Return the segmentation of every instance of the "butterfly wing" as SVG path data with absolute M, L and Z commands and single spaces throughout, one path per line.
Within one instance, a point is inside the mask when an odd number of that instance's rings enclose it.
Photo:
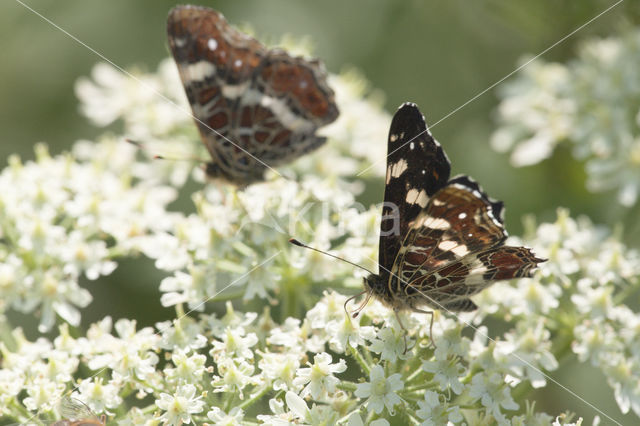
M 167 32 L 170 46 L 202 138 L 213 159 L 206 169 L 210 176 L 245 185 L 262 179 L 265 169 L 291 160 L 320 146 L 325 139 L 315 135 L 316 128 L 334 121 L 338 114 L 333 92 L 326 83 L 326 75 L 319 62 L 295 58 L 280 49 L 269 50 L 258 41 L 231 27 L 221 14 L 211 9 L 194 6 L 178 6 L 169 13 Z
M 448 182 L 450 171 L 450 163 L 440 144 L 434 139 L 427 128 L 424 117 L 414 103 L 405 103 L 398 110 L 392 119 L 388 140 L 388 150 L 385 193 L 382 214 L 379 252 L 380 276 L 388 277 L 401 246 L 402 240 L 409 228 L 409 223 L 415 219 L 431 197 Z
M 251 88 L 241 99 L 239 107 L 242 120 L 236 128 L 241 129 L 251 128 L 253 133 L 245 140 L 260 157 L 271 165 L 277 165 L 288 162 L 322 145 L 326 138 L 315 135 L 318 128 L 330 123 L 338 117 L 338 110 L 334 100 L 334 93 L 326 82 L 327 76 L 322 64 L 317 61 L 307 61 L 298 57 L 294 58 L 281 49 L 275 49 L 270 51 L 253 77 Z
M 194 6 L 178 6 L 171 10 L 167 23 L 168 40 L 201 137 L 213 160 L 212 165 L 220 169 L 220 174 L 232 175 L 234 164 L 240 164 L 239 176 L 245 174 L 248 165 L 246 149 L 242 141 L 235 140 L 234 129 L 235 117 L 240 97 L 247 89 L 253 71 L 267 54 L 267 49 L 254 39 L 246 36 L 229 25 L 221 14 L 211 9 Z
M 104 415 L 102 419 L 100 419 L 93 413 L 89 407 L 80 400 L 68 396 L 64 396 L 60 402 L 59 409 L 60 415 L 66 419 L 55 423 L 54 425 L 67 426 L 101 425 L 105 425 Z
M 497 281 L 525 277 L 530 277 L 537 264 L 546 261 L 535 256 L 529 248 L 500 245 L 477 253 L 470 253 L 463 258 L 427 275 L 422 276 L 410 283 L 408 292 L 415 292 L 425 298 L 424 303 L 436 309 L 444 309 L 450 311 L 468 311 L 477 309 L 468 297 L 476 294 Z
M 430 199 L 426 207 L 411 225 L 393 269 L 402 280 L 397 284 L 408 296 L 437 309 L 446 309 L 450 311 L 463 311 L 474 310 L 475 306 L 468 297 L 477 293 L 495 281 L 528 276 L 542 259 L 538 259 L 528 248 L 503 246 L 507 235 L 502 218 L 503 204 L 488 197 L 475 182 L 464 175 L 453 179 Z

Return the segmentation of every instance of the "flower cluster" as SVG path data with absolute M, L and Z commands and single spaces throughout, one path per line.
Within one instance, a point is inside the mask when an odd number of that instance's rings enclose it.
M 530 221 L 527 241 L 541 255 L 550 260 L 540 266 L 540 271 L 534 279 L 520 280 L 513 286 L 500 282 L 478 296 L 478 303 L 487 315 L 500 316 L 514 325 L 514 331 L 505 334 L 503 341 L 495 341 L 495 352 L 512 355 L 506 363 L 513 372 L 526 376 L 534 387 L 546 386 L 547 378 L 541 372 L 557 369 L 557 359 L 572 351 L 580 362 L 586 362 L 602 371 L 614 393 L 620 410 L 625 414 L 631 410 L 640 417 L 640 361 L 638 354 L 637 342 L 640 337 L 639 316 L 624 303 L 640 284 L 640 254 L 635 250 L 630 250 L 615 236 L 602 227 L 595 227 L 586 216 L 573 220 L 566 209 L 559 209 L 556 222 L 537 225 Z
M 358 205 L 357 173 L 379 159 L 370 145 L 384 145 L 388 117 L 356 73 L 331 77 L 343 116 L 325 132 L 331 136 L 328 146 L 281 171 L 287 178 L 275 176 L 241 191 L 208 185 L 192 195 L 196 213 L 170 212 L 169 205 L 190 174 L 201 179 L 202 172 L 177 161 L 137 160 L 134 146 L 110 138 L 75 144 L 71 153 L 52 157 L 39 145 L 36 161 L 23 164 L 15 157 L 0 174 L 0 315 L 15 310 L 41 314 L 41 331 L 52 331 L 55 337 L 28 340 L 19 327 L 0 340 L 0 420 L 41 423 L 62 417 L 57 404 L 68 393 L 95 413 L 122 424 L 327 424 L 358 425 L 423 424 L 575 425 L 569 413 L 546 414 L 527 401 L 531 389 L 544 388 L 564 357 L 574 354 L 581 363 L 604 371 L 622 413 L 633 412 L 640 416 L 639 349 L 640 317 L 624 304 L 639 286 L 640 257 L 610 232 L 560 210 L 555 223 L 530 224 L 526 242 L 548 260 L 533 278 L 498 284 L 477 296 L 480 312 L 451 317 L 434 312 L 433 328 L 424 314 L 393 312 L 376 302 L 367 305 L 356 318 L 345 312 L 345 294 L 361 288 L 362 274 L 346 263 L 287 244 L 290 235 L 365 266 L 375 265 L 380 209 Z M 202 150 L 189 116 L 174 117 L 166 108 L 166 98 L 185 106 L 178 77 L 167 61 L 156 74 L 136 74 L 136 85 L 105 65 L 96 67 L 93 81 L 83 79 L 78 86 L 83 111 L 99 126 L 122 118 L 126 135 L 156 150 L 169 150 L 175 144 L 199 154 Z M 161 305 L 174 307 L 176 312 L 152 327 L 138 328 L 135 320 L 105 318 L 80 332 L 69 328 L 83 325 L 78 309 L 92 303 L 89 294 L 79 285 L 82 276 L 99 284 L 121 260 L 142 253 L 169 275 L 160 282 Z M 226 302 L 225 314 L 213 314 L 205 302 Z M 505 332 L 491 332 L 482 321 L 488 317 Z M 255 300 L 271 302 L 256 309 L 246 308 Z M 599 412 L 600 417 L 615 418 L 615 414 Z M 369 124 L 383 121 L 384 130 Z
M 0 212 L 0 314 L 10 309 L 29 314 L 38 309 L 41 314 L 40 331 L 44 332 L 54 326 L 56 314 L 74 327 L 80 324 L 79 308 L 85 307 L 93 300 L 88 291 L 78 285 L 82 276 L 93 281 L 115 270 L 114 257 L 128 254 L 140 247 L 143 235 L 163 231 L 172 214 L 166 212 L 166 205 L 175 198 L 176 192 L 173 188 L 136 179 L 127 170 L 135 154 L 134 148 L 105 138 L 92 152 L 104 154 L 99 162 L 79 161 L 71 155 L 50 156 L 45 145 L 36 146 L 36 161 L 23 164 L 17 156 L 9 159 L 10 166 L 0 172 Z M 77 151 L 84 151 L 87 141 L 76 144 Z M 103 166 L 112 159 L 114 163 L 107 169 Z
M 640 79 L 640 31 L 628 29 L 617 36 L 590 40 L 582 44 L 577 59 L 567 64 L 547 63 L 539 58 L 528 64 L 514 81 L 504 85 L 500 91 L 502 100 L 498 110 L 501 127 L 493 134 L 492 145 L 498 151 L 512 151 L 511 160 L 517 166 L 533 164 L 549 157 L 558 144 L 568 142 L 572 144 L 575 157 L 586 161 L 587 187 L 594 192 L 612 189 L 618 190 L 618 200 L 622 205 L 630 206 L 635 203 L 640 192 Z

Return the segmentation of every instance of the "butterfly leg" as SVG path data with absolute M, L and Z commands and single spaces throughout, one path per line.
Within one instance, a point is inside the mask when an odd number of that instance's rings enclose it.
M 425 311 L 420 309 L 414 308 L 413 311 L 419 313 L 423 314 L 430 315 L 430 322 L 429 333 L 430 343 L 433 347 L 435 349 L 437 348 L 433 339 L 432 335 L 432 331 L 434 320 L 434 312 L 432 311 Z
M 403 324 L 400 318 L 399 313 L 399 309 L 394 309 L 394 313 L 397 321 L 403 331 L 404 347 L 403 355 L 407 353 L 408 348 L 407 343 L 407 337 L 408 331 Z

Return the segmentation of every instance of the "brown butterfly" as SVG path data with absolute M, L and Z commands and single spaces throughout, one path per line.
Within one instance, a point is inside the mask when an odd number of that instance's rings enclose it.
M 370 273 L 364 280 L 366 299 L 356 311 L 354 316 L 365 306 L 370 297 L 374 296 L 396 312 L 407 311 L 430 313 L 422 308 L 438 309 L 453 312 L 474 311 L 477 307 L 470 298 L 496 281 L 531 276 L 532 272 L 544 259 L 537 258 L 529 248 L 504 245 L 507 235 L 503 222 L 503 203 L 489 198 L 475 181 L 464 175 L 450 179 L 450 162 L 441 146 L 432 136 L 427 127 L 423 116 L 415 104 L 405 103 L 398 110 L 393 118 L 389 134 L 386 180 L 379 247 L 379 274 Z M 295 240 L 289 240 L 294 244 L 311 248 Z
M 332 89 L 327 85 L 325 70 L 319 61 L 293 57 L 282 49 L 269 49 L 253 38 L 231 27 L 220 12 L 207 8 L 196 6 L 176 6 L 169 14 L 167 28 L 168 40 L 197 125 L 202 139 L 212 158 L 205 170 L 209 177 L 244 186 L 263 179 L 265 170 L 291 161 L 321 146 L 327 138 L 315 135 L 317 129 L 336 120 L 338 113 Z

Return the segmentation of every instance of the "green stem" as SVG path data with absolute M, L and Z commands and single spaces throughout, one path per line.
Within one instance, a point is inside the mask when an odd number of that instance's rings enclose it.
M 364 372 L 368 375 L 370 374 L 371 368 L 362 355 L 357 349 L 352 347 L 353 346 L 349 346 L 349 347 L 351 354 L 361 367 Z
M 182 303 L 180 303 L 175 305 L 176 317 L 177 318 L 182 318 L 184 315 L 184 308 Z
M 267 386 L 263 388 L 257 393 L 252 397 L 248 399 L 242 403 L 238 405 L 239 408 L 243 410 L 259 400 L 265 395 L 268 393 L 271 388 Z
M 412 424 L 416 425 L 420 425 L 421 423 L 420 421 L 408 413 L 406 411 L 405 414 L 411 422 Z
M 347 381 L 341 381 L 337 386 L 338 389 L 346 391 L 353 392 L 357 389 L 357 384 L 353 382 Z
M 375 364 L 373 357 L 370 351 L 369 350 L 365 350 L 364 352 L 364 356 L 368 364 L 371 365 Z
M 552 348 L 554 348 L 554 352 L 553 354 L 559 362 L 571 353 L 571 344 L 573 340 L 573 333 L 562 333 L 552 340 Z
M 284 321 L 288 317 L 299 317 L 296 315 L 301 307 L 299 306 L 300 302 L 298 295 L 301 290 L 296 288 L 296 280 L 301 279 L 292 276 L 290 277 L 283 277 L 282 284 L 282 298 L 281 321 Z
M 158 408 L 155 404 L 151 404 L 141 409 L 141 413 L 147 415 L 152 413 L 158 409 Z
M 36 422 L 40 425 L 45 425 L 37 418 L 37 414 L 38 413 L 34 414 L 27 410 L 23 405 L 19 403 L 15 400 L 13 400 L 11 406 L 19 413 L 16 417 L 20 419 L 22 423 L 26 423 L 27 419 L 30 422 Z
M 417 367 L 414 371 L 414 372 L 410 374 L 407 378 L 405 382 L 410 382 L 417 378 L 420 374 L 424 372 L 421 367 Z
M 612 297 L 614 305 L 618 305 L 623 304 L 624 301 L 634 293 L 638 290 L 637 287 L 630 283 L 629 284 L 616 294 Z
M 423 383 L 425 384 L 421 384 L 407 387 L 404 390 L 404 392 L 409 393 L 423 390 L 433 388 L 433 383 Z
M 530 394 L 533 389 L 531 385 L 527 382 L 522 382 L 512 390 L 511 395 L 512 393 L 512 398 L 516 401 L 522 401 L 526 396 Z
M 223 409 L 227 414 L 234 405 L 233 404 L 237 398 L 235 393 L 234 393 L 223 403 L 224 407 Z
M 220 294 L 207 300 L 209 302 L 227 301 L 231 300 L 235 300 L 241 298 L 245 294 L 244 290 L 238 292 L 226 294 Z

